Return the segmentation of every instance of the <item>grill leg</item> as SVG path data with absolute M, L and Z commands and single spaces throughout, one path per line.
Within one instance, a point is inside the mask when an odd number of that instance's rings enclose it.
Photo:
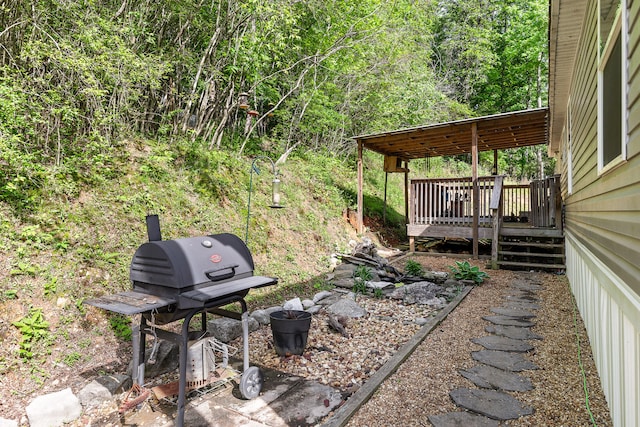
M 187 357 L 189 328 L 189 324 L 192 318 L 197 312 L 198 310 L 195 311 L 191 312 L 184 318 L 184 322 L 182 326 L 182 331 L 180 347 L 179 362 L 179 389 L 177 413 L 176 423 L 176 427 L 184 427 L 184 417 L 186 398 L 186 387 Z
M 146 326 L 146 320 L 144 316 L 141 316 L 140 326 L 136 325 L 132 326 L 132 336 L 133 358 L 133 370 L 132 375 L 134 383 L 144 387 L 145 365 L 145 350 L 146 336 L 145 332 Z
M 243 371 L 247 371 L 249 367 L 249 335 L 248 318 L 248 314 L 246 302 L 243 299 L 239 301 L 242 307 L 242 315 L 241 319 L 242 323 L 243 345 Z

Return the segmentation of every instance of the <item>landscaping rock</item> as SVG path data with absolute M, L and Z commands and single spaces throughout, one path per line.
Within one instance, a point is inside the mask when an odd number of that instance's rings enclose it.
M 366 310 L 350 298 L 342 298 L 337 302 L 327 307 L 327 309 L 329 312 L 338 316 L 345 316 L 351 318 L 357 318 L 362 317 L 366 315 Z
M 305 310 L 308 312 L 312 314 L 313 315 L 318 313 L 323 307 L 322 305 L 315 305 Z
M 333 293 L 329 291 L 323 291 L 316 293 L 313 297 L 313 302 L 317 304 L 318 303 L 324 299 L 333 295 Z
M 314 301 L 310 299 L 305 299 L 303 300 L 302 301 L 302 305 L 305 310 L 315 305 Z
M 111 395 L 114 395 L 130 389 L 133 383 L 131 377 L 127 375 L 119 374 L 114 374 L 110 375 L 104 375 L 99 377 L 95 380 L 109 391 Z
M 401 299 L 406 304 L 427 304 L 435 298 L 440 293 L 444 290 L 441 286 L 431 282 L 423 281 L 402 286 L 395 289 L 389 296 L 390 298 Z
M 270 323 L 270 319 L 269 314 L 266 310 L 259 309 L 251 313 L 250 317 L 256 320 L 259 324 L 263 325 L 267 325 Z
M 211 333 L 215 338 L 224 343 L 227 343 L 234 340 L 242 335 L 242 322 L 239 320 L 223 317 L 208 321 L 207 326 L 207 331 Z M 248 321 L 249 331 L 253 331 L 259 329 L 259 323 L 255 318 L 249 317 Z
M 449 274 L 445 272 L 426 271 L 428 272 L 424 272 L 422 276 L 424 281 L 425 280 L 439 284 L 444 284 L 447 280 L 449 276 Z
M 337 287 L 341 288 L 350 289 L 354 287 L 355 281 L 353 278 L 345 278 L 341 279 L 338 279 L 330 281 L 330 283 Z
M 95 408 L 101 406 L 105 402 L 111 400 L 112 395 L 108 389 L 101 384 L 94 380 L 85 386 L 78 394 L 78 399 L 85 410 Z
M 155 358 L 156 362 L 152 364 L 148 362 L 151 355 L 152 349 L 150 346 L 145 349 L 145 378 L 152 378 L 177 369 L 179 364 L 179 345 L 166 340 L 158 340 L 158 347 Z M 133 360 L 129 363 L 128 374 L 131 375 L 133 368 Z
M 75 420 L 82 414 L 82 407 L 79 400 L 72 392 L 70 388 L 67 388 L 58 392 L 48 394 L 37 397 L 26 407 L 26 411 L 30 427 L 56 427 Z
M 296 298 L 290 300 L 285 302 L 283 305 L 283 310 L 295 310 L 300 311 L 304 310 L 303 303 L 302 305 L 301 299 L 296 297 Z
M 371 281 L 367 281 L 366 284 L 367 288 L 373 289 L 390 290 L 394 290 L 396 286 L 392 283 L 382 281 L 378 282 Z

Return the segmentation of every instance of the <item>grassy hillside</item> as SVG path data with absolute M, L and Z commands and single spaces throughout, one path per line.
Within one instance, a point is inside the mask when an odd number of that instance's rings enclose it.
M 81 380 L 76 374 L 107 371 L 128 362 L 130 354 L 127 332 L 129 319 L 83 305 L 83 299 L 130 289 L 129 264 L 136 248 L 146 240 L 145 215 L 159 214 L 164 239 L 224 232 L 235 233 L 244 239 L 251 158 L 240 159 L 224 152 L 203 150 L 189 143 L 163 143 L 148 141 L 125 141 L 108 163 L 111 174 L 91 174 L 94 179 L 76 179 L 54 167 L 42 171 L 43 178 L 30 199 L 24 203 L 0 202 L 0 263 L 0 370 L 4 391 L 19 402 L 30 390 L 43 391 L 58 384 L 61 378 Z M 278 287 L 252 293 L 252 305 L 269 304 L 297 295 L 307 295 L 323 287 L 322 277 L 328 270 L 331 253 L 348 251 L 349 239 L 359 238 L 341 216 L 344 208 L 355 208 L 356 176 L 354 162 L 327 155 L 308 153 L 289 157 L 285 163 L 278 165 L 285 209 L 270 210 L 271 164 L 265 160 L 255 161 L 260 173 L 254 174 L 248 242 L 259 274 L 276 276 L 281 279 Z M 381 210 L 384 184 L 380 158 L 373 156 L 367 160 L 367 204 L 374 215 Z M 388 201 L 391 205 L 402 206 L 400 176 L 390 176 Z M 387 216 L 402 225 L 402 218 L 395 208 Z

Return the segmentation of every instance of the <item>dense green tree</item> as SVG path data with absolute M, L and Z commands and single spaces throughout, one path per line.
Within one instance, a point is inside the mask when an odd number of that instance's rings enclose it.
M 181 138 L 211 149 L 233 150 L 239 154 L 267 149 L 282 156 L 299 147 L 350 153 L 352 135 L 467 117 L 534 106 L 545 97 L 546 6 L 544 0 L 470 0 L 417 2 L 413 0 L 303 0 L 221 0 L 119 1 L 7 0 L 0 5 L 0 194 L 4 199 L 33 200 L 48 178 L 82 184 L 118 175 L 115 159 L 126 154 L 120 147 L 125 138 Z M 249 109 L 238 108 L 239 94 L 248 93 Z
M 438 5 L 434 37 L 433 60 L 437 67 L 439 80 L 443 82 L 442 90 L 455 99 L 469 105 L 476 115 L 486 115 L 545 106 L 547 97 L 547 16 L 548 2 L 543 0 L 461 0 L 453 1 L 441 0 Z M 547 158 L 545 146 L 536 146 L 500 152 L 499 164 L 506 165 L 500 172 L 521 179 L 539 178 L 541 168 L 548 174 L 553 172 L 553 161 Z

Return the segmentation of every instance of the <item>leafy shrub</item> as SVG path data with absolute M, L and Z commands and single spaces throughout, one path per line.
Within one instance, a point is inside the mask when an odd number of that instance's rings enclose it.
M 473 280 L 477 284 L 481 284 L 485 278 L 489 278 L 488 274 L 480 270 L 479 267 L 473 266 L 472 267 L 468 261 L 459 262 L 457 261 L 455 266 L 449 266 L 450 270 L 454 273 L 454 277 L 458 280 Z
M 423 266 L 419 263 L 413 260 L 408 260 L 405 266 L 405 273 L 411 276 L 421 277 L 424 273 L 424 271 Z

